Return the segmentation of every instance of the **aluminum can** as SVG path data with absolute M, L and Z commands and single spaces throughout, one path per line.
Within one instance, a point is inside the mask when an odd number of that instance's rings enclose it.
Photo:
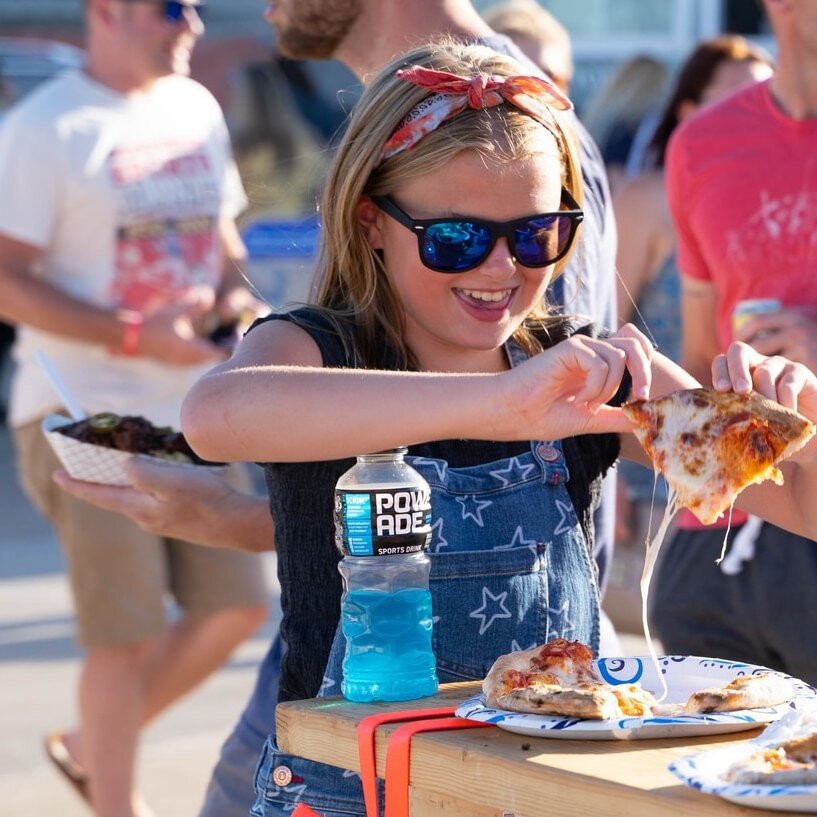
M 758 315 L 776 312 L 782 308 L 782 304 L 778 299 L 772 298 L 766 299 L 751 299 L 739 301 L 734 308 L 732 315 L 732 330 L 734 336 L 749 320 Z

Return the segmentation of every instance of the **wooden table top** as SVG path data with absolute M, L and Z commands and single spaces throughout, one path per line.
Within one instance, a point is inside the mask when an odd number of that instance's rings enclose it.
M 497 728 L 418 734 L 412 740 L 410 801 L 412 817 L 428 817 L 439 814 L 480 817 L 545 817 L 587 817 L 591 815 L 638 817 L 772 815 L 779 812 L 745 808 L 686 787 L 666 768 L 672 760 L 709 748 L 743 742 L 759 734 L 760 729 L 710 737 L 666 739 L 586 741 L 525 737 Z M 336 697 L 284 703 L 277 707 L 277 742 L 282 751 L 359 772 L 356 728 L 362 717 L 377 713 L 455 705 L 479 692 L 480 684 L 476 682 L 444 685 L 436 696 L 403 703 L 355 704 Z M 378 774 L 382 777 L 388 737 L 400 724 L 379 727 L 376 741 Z

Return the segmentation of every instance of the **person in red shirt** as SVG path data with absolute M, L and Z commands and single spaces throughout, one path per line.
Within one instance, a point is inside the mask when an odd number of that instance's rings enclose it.
M 782 355 L 817 371 L 817 243 L 814 238 L 817 221 L 817 162 L 813 156 L 817 137 L 817 6 L 807 0 L 763 0 L 778 46 L 778 66 L 771 79 L 746 87 L 702 111 L 678 128 L 668 146 L 666 173 L 669 202 L 677 233 L 677 257 L 682 276 L 682 365 L 704 383 L 712 359 L 733 340 L 746 341 L 762 354 Z M 810 541 L 736 512 L 728 519 L 705 529 L 687 514 L 679 518 L 679 530 L 668 548 L 654 588 L 653 622 L 666 651 L 749 661 L 786 671 L 812 682 L 817 681 L 817 648 L 812 608 L 797 588 L 810 588 L 817 579 L 817 551 Z M 749 299 L 777 299 L 780 309 L 754 317 L 733 331 L 733 314 L 739 302 Z M 718 568 L 714 562 L 728 534 L 731 550 Z

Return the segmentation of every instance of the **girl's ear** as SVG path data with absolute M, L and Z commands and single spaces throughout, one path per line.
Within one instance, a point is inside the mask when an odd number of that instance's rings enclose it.
M 367 241 L 374 250 L 378 250 L 383 249 L 383 243 L 381 227 L 382 212 L 372 200 L 369 196 L 363 195 L 360 199 L 357 206 L 357 217 L 364 235 Z

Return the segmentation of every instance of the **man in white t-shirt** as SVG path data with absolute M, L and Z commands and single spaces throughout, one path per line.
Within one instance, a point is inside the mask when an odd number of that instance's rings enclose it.
M 178 427 L 181 398 L 200 373 L 227 353 L 205 338 L 208 323 L 260 308 L 244 287 L 239 273 L 244 251 L 234 220 L 247 202 L 233 161 L 222 112 L 210 93 L 189 78 L 189 57 L 203 28 L 197 0 L 86 0 L 88 58 L 83 70 L 69 72 L 38 88 L 7 114 L 0 128 L 0 317 L 19 325 L 8 421 L 13 430 L 21 479 L 28 493 L 55 525 L 69 566 L 79 637 L 87 652 L 79 687 L 80 728 L 49 736 L 46 750 L 59 769 L 102 817 L 128 817 L 148 813 L 133 790 L 134 759 L 141 727 L 222 664 L 232 650 L 264 620 L 266 595 L 257 556 L 202 548 L 144 532 L 124 517 L 93 508 L 55 487 L 50 475 L 57 465 L 38 428 L 44 416 L 58 408 L 58 402 L 34 356 L 38 349 L 46 353 L 87 411 L 142 415 L 155 424 Z M 169 592 L 185 613 L 170 626 L 163 605 Z

